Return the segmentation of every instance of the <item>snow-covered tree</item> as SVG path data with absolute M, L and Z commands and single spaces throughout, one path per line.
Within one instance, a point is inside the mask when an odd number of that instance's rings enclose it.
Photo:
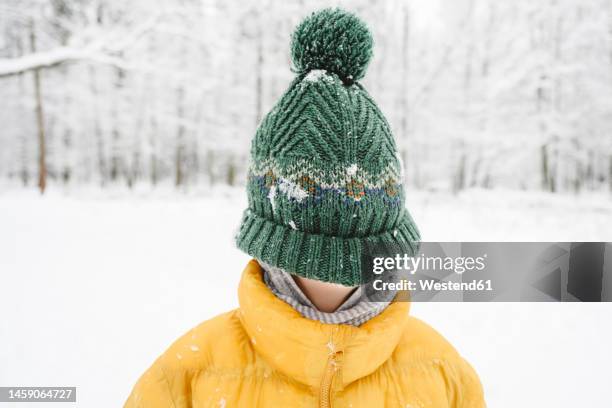
M 250 140 L 258 123 L 290 82 L 289 36 L 296 23 L 309 12 L 331 4 L 325 0 L 139 0 L 116 2 L 105 0 L 3 0 L 0 4 L 0 175 L 43 190 L 46 184 L 96 184 L 100 186 L 169 183 L 185 188 L 197 184 L 236 184 L 244 180 Z M 508 2 L 489 0 L 432 1 L 428 0 L 346 0 L 331 2 L 359 13 L 369 24 L 375 37 L 375 56 L 363 82 L 391 122 L 406 167 L 406 182 L 415 188 L 461 190 L 469 187 L 539 189 L 555 192 L 612 189 L 612 0 L 519 0 Z

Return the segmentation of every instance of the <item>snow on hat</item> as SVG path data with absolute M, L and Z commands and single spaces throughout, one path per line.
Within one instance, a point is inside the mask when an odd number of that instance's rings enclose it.
M 365 23 L 353 14 L 340 9 L 324 9 L 310 15 L 299 24 L 292 35 L 291 51 L 296 77 L 272 110 L 265 116 L 257 130 L 251 148 L 251 157 L 247 185 L 248 202 L 236 240 L 238 247 L 252 256 L 274 266 L 303 277 L 351 286 L 361 283 L 361 257 L 365 244 L 392 243 L 415 248 L 420 236 L 417 227 L 405 207 L 401 164 L 390 127 L 374 101 L 358 80 L 364 76 L 372 55 L 372 36 Z

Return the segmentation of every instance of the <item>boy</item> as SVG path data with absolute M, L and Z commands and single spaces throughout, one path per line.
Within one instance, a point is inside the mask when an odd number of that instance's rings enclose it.
M 408 314 L 409 302 L 366 302 L 361 295 L 361 254 L 365 244 L 387 243 L 411 246 L 420 240 L 418 230 L 404 206 L 401 167 L 390 128 L 372 98 L 357 81 L 363 77 L 372 54 L 372 37 L 365 24 L 354 15 L 338 9 L 326 9 L 308 16 L 294 31 L 291 48 L 296 79 L 258 128 L 251 149 L 252 157 L 247 186 L 249 205 L 236 238 L 238 247 L 255 258 L 247 265 L 238 289 L 240 308 L 203 323 L 176 341 L 139 380 L 126 403 L 126 408 L 247 407 L 428 407 L 479 408 L 485 406 L 480 381 L 471 367 L 437 332 Z

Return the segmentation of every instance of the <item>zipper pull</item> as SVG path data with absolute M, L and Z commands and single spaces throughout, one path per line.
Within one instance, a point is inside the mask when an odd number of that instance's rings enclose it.
M 321 383 L 319 401 L 319 406 L 322 408 L 332 408 L 332 402 L 333 386 L 341 368 L 343 353 L 342 351 L 337 351 L 330 354 Z

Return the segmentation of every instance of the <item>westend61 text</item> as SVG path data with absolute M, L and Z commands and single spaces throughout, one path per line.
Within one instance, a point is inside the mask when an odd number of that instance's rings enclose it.
M 491 280 L 475 280 L 468 282 L 443 282 L 431 279 L 420 279 L 416 282 L 403 279 L 397 282 L 386 282 L 382 280 L 374 280 L 372 284 L 373 288 L 378 291 L 384 291 L 388 290 L 395 291 L 399 291 L 403 290 L 414 291 L 418 290 L 423 291 L 492 291 L 493 289 Z

